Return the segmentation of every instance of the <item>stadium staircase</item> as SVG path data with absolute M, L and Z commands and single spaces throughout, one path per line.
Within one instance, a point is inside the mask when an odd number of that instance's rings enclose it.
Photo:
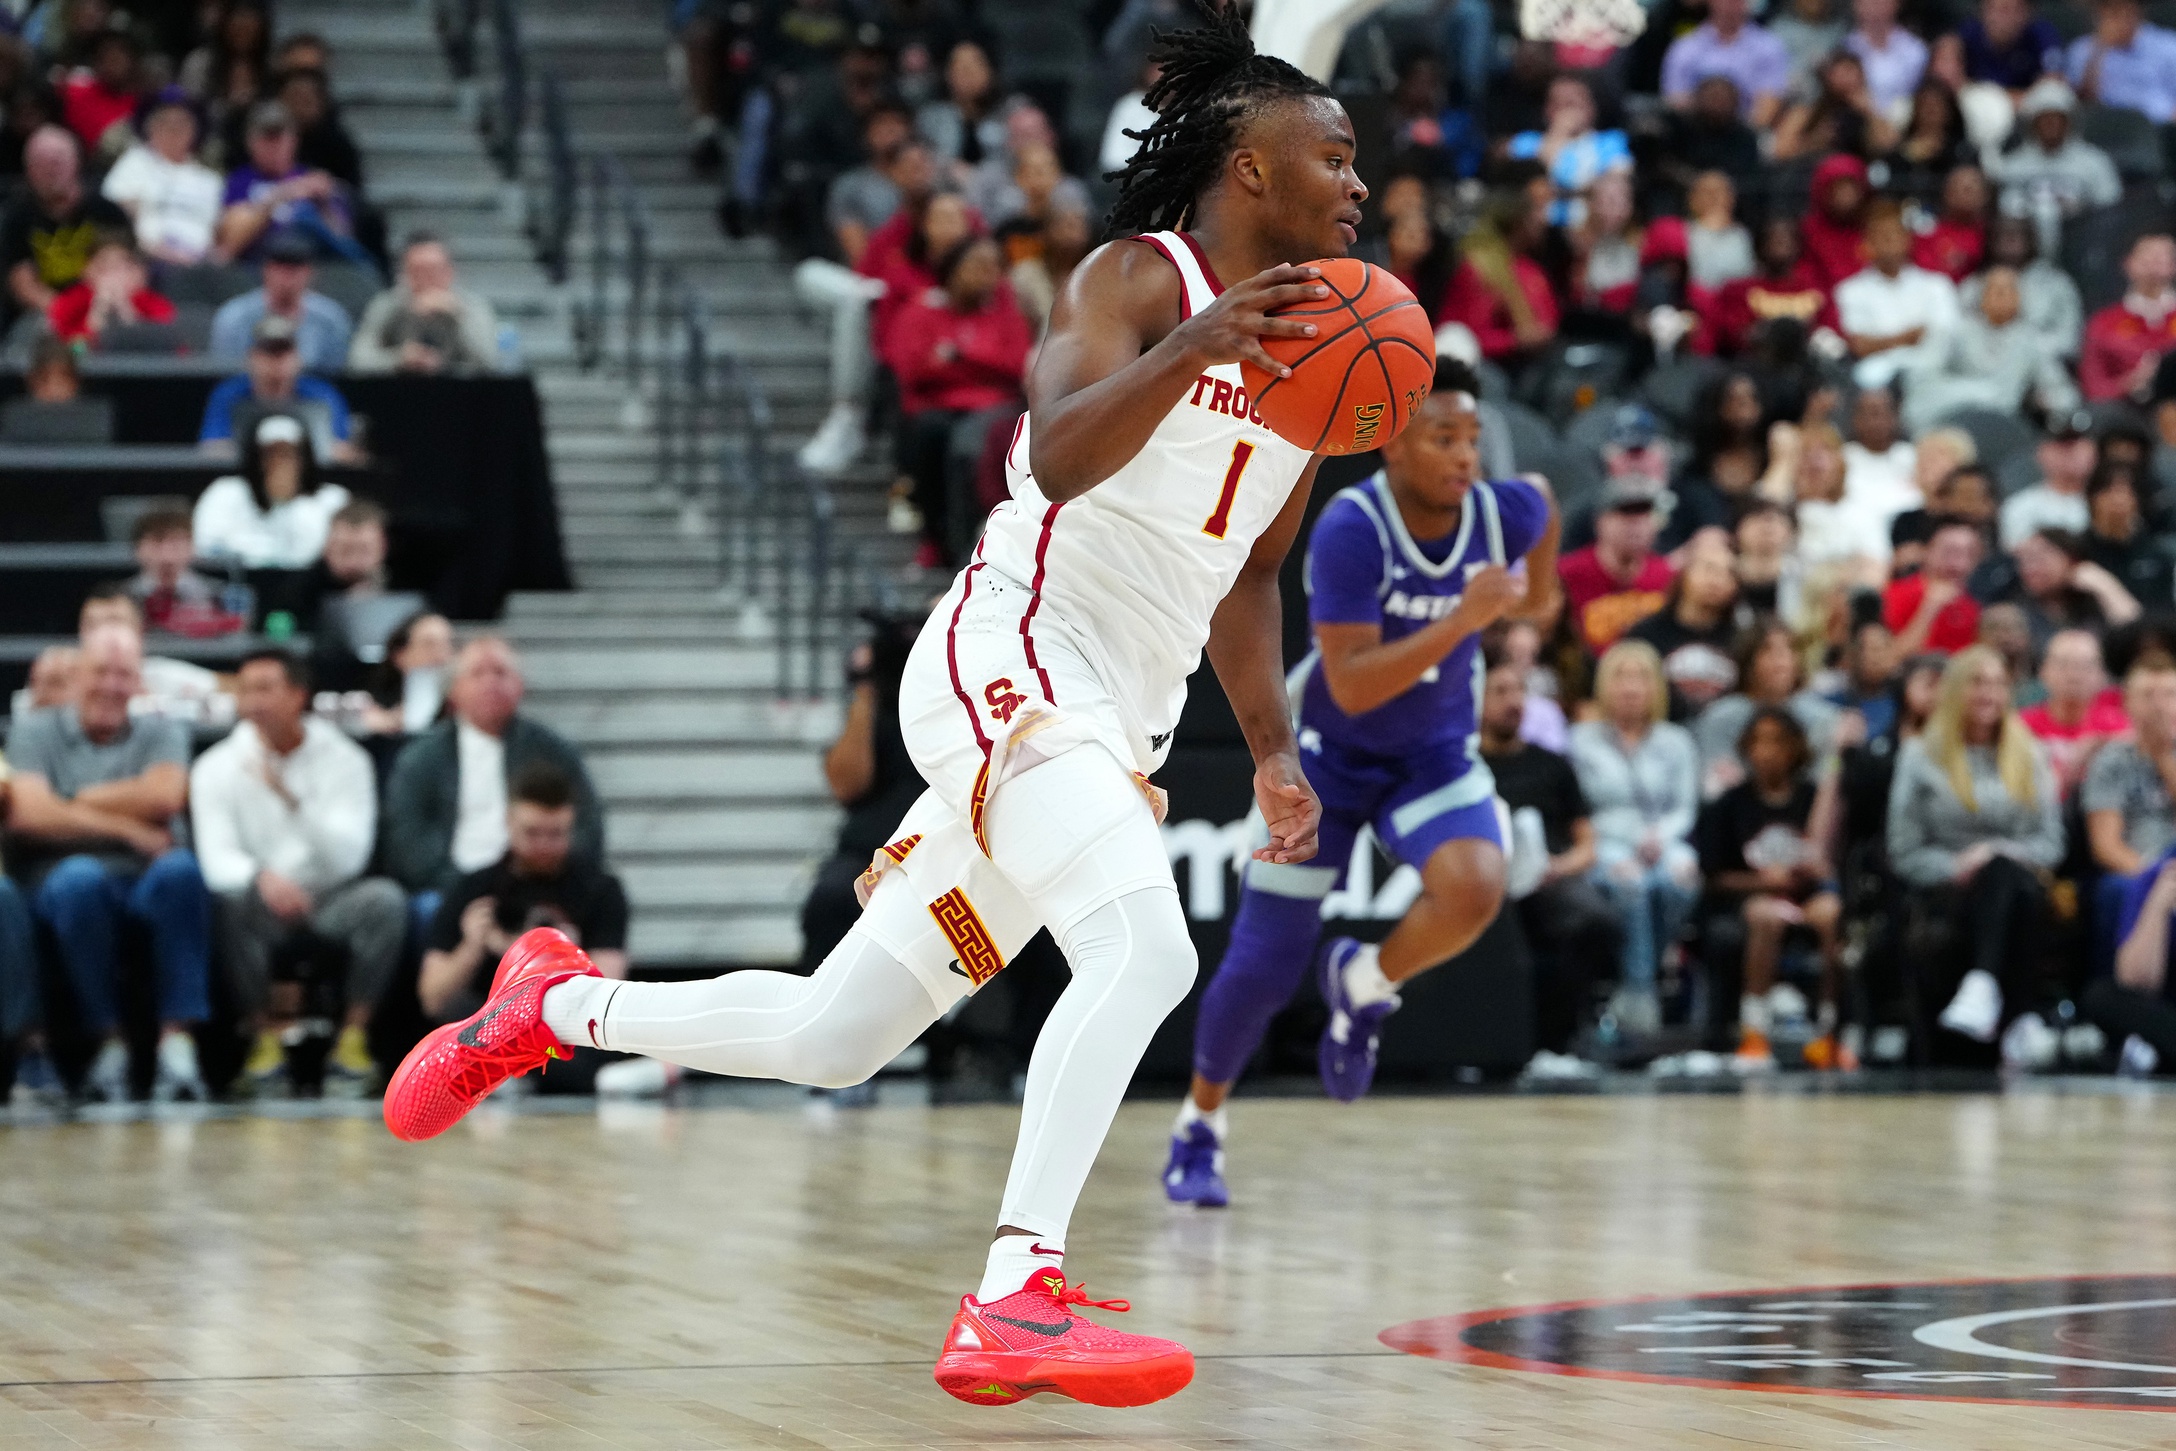
M 543 398 L 553 471 L 577 593 L 516 595 L 503 624 L 528 661 L 529 709 L 580 744 L 607 804 L 610 853 L 634 904 L 632 951 L 640 968 L 669 970 L 790 961 L 798 951 L 797 913 L 810 865 L 826 850 L 838 819 L 822 781 L 818 747 L 836 731 L 837 701 L 782 703 L 774 621 L 752 621 L 718 589 L 720 545 L 713 520 L 660 487 L 659 450 L 626 378 L 610 367 L 585 372 L 578 362 L 573 313 L 589 279 L 581 272 L 556 288 L 535 262 L 522 218 L 537 189 L 504 183 L 478 136 L 474 97 L 454 82 L 426 7 L 380 0 L 293 0 L 281 9 L 283 29 L 317 29 L 332 43 L 341 106 L 366 155 L 372 194 L 389 212 L 393 236 L 424 226 L 447 237 L 464 279 L 522 331 L 524 357 Z M 658 257 L 699 290 L 717 326 L 716 343 L 737 352 L 769 394 L 782 442 L 789 447 L 815 427 L 825 406 L 823 338 L 793 307 L 787 267 L 767 240 L 729 241 L 714 221 L 718 187 L 689 174 L 681 101 L 668 83 L 662 13 L 654 0 L 522 0 L 520 16 L 532 77 L 557 70 L 578 146 L 618 157 L 649 209 Z M 882 535 L 880 481 L 866 478 L 840 491 L 840 534 L 865 544 L 863 558 L 897 564 L 900 544 Z M 539 175 L 541 141 L 530 135 L 522 172 Z

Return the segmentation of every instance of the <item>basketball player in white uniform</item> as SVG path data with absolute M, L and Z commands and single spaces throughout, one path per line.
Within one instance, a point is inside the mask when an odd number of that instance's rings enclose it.
M 1303 262 L 1349 249 L 1364 200 L 1349 121 L 1323 88 L 1286 64 L 1255 54 L 1242 21 L 1220 10 L 1206 27 L 1162 39 L 1165 79 L 1147 98 L 1159 116 L 1122 181 L 1112 232 L 1141 234 L 1104 246 L 1077 269 L 1058 305 L 1007 460 L 1011 499 L 992 514 L 981 546 L 923 628 L 905 673 L 900 710 L 905 740 L 929 787 L 863 878 L 865 915 L 812 976 L 746 971 L 695 984 L 606 981 L 556 933 L 530 933 L 508 953 L 482 1011 L 425 1039 L 388 1084 L 385 1119 L 405 1139 L 440 1133 L 499 1082 L 580 1044 L 643 1054 L 716 1073 L 842 1086 L 866 1080 L 1048 926 L 1074 972 L 1031 1055 L 1020 1134 L 981 1286 L 961 1303 L 936 1370 L 940 1385 L 965 1401 L 1001 1405 L 1045 1390 L 1106 1405 L 1138 1404 L 1172 1394 L 1192 1377 L 1192 1357 L 1174 1342 L 1118 1332 L 1074 1313 L 1087 1298 L 1063 1276 L 1064 1238 L 1080 1190 L 1150 1035 L 1193 984 L 1197 963 L 1159 829 L 1162 796 L 1147 780 L 1167 754 L 1190 674 L 1206 648 L 1256 759 L 1255 792 L 1270 834 L 1260 860 L 1296 864 L 1312 856 L 1320 809 L 1301 772 L 1284 696 L 1278 568 L 1298 529 L 1317 461 L 1258 422 L 1241 387 L 1240 358 L 1283 373 L 1259 340 L 1313 334 L 1314 324 L 1267 317 L 1276 308 L 1327 294 Z

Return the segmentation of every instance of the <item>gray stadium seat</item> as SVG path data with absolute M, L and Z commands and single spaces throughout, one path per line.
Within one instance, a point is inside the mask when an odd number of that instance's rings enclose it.
M 1653 370 L 1642 385 L 1641 396 L 1656 412 L 1668 430 L 1681 436 L 1688 434 L 1701 392 L 1726 369 L 1723 364 L 1713 359 L 1696 356 L 1682 356 Z
M 2153 122 L 2139 112 L 2127 108 L 2085 104 L 2078 109 L 2077 134 L 2084 140 L 2105 150 L 2126 182 L 2157 180 L 2162 174 L 2163 160 L 2161 138 Z
M 1969 407 L 1942 416 L 1940 425 L 1960 427 L 1973 438 L 1979 462 L 1993 474 L 1998 491 L 2005 497 L 2036 482 L 2040 474 L 2035 456 L 2039 436 L 2014 414 Z
M 1569 456 L 1559 437 L 1544 417 L 1534 410 L 1516 402 L 1505 402 L 1501 407 L 1509 427 L 1516 467 L 1522 472 L 1536 472 L 1554 481 L 1566 475 Z
M 260 284 L 256 268 L 236 265 L 202 265 L 193 267 L 162 269 L 157 290 L 177 304 L 202 304 L 215 308 L 232 298 L 254 290 Z
M 34 445 L 104 445 L 112 442 L 115 429 L 114 406 L 110 398 L 90 394 L 64 403 L 42 403 L 26 396 L 13 397 L 0 406 L 0 442 Z
M 379 293 L 385 290 L 385 284 L 373 269 L 342 261 L 316 264 L 310 289 L 340 304 L 349 314 L 351 319 L 359 320 L 364 310 Z
M 2087 315 L 2120 298 L 2126 285 L 2121 263 L 2137 237 L 2169 228 L 2170 208 L 2154 194 L 2129 195 L 2110 207 L 2076 217 L 2064 225 L 2059 263 L 2078 285 Z

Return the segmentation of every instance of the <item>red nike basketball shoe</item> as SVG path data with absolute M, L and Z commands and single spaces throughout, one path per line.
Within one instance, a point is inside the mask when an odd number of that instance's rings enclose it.
M 401 1140 L 418 1141 L 438 1135 L 458 1121 L 499 1084 L 571 1053 L 541 1020 L 541 1003 L 547 989 L 576 975 L 601 975 L 587 956 L 559 930 L 536 927 L 520 936 L 502 957 L 485 1004 L 467 1020 L 437 1028 L 408 1053 L 389 1080 L 383 1099 L 383 1117 L 390 1131 Z
M 962 1401 L 985 1405 L 1009 1404 L 1045 1392 L 1096 1405 L 1119 1407 L 1149 1404 L 1175 1394 L 1189 1383 L 1195 1370 L 1192 1354 L 1176 1342 L 1117 1331 L 1085 1319 L 1074 1311 L 1075 1304 L 1125 1312 L 1126 1300 L 1094 1301 L 1055 1270 L 1037 1269 L 1018 1292 L 987 1304 L 966 1295 L 946 1338 L 934 1375 L 941 1388 Z

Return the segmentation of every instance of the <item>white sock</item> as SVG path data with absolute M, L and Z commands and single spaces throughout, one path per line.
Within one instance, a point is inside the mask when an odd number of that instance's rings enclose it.
M 541 1006 L 541 1015 L 546 1026 L 563 1045 L 570 1047 L 604 1047 L 603 1024 L 607 1005 L 622 981 L 585 975 L 568 978 L 546 990 Z
M 1183 1137 L 1193 1123 L 1205 1123 L 1221 1145 L 1227 1137 L 1227 1118 L 1226 1105 L 1221 1104 L 1214 1111 L 1202 1111 L 1190 1094 L 1183 1099 L 1174 1130 L 1175 1135 Z
M 1381 971 L 1378 945 L 1366 944 L 1360 947 L 1343 970 L 1343 979 L 1346 992 L 1355 1007 L 1365 1007 L 1387 1001 L 1396 1001 L 1399 995 L 1396 987 Z
M 1746 993 L 1741 996 L 1740 1028 L 1764 1034 L 1768 1031 L 1770 1023 L 1769 1007 L 1765 994 Z
M 1063 1244 L 1031 1235 L 1012 1234 L 998 1236 L 990 1246 L 983 1278 L 975 1296 L 978 1302 L 986 1304 L 1020 1292 L 1029 1277 L 1040 1269 L 1063 1271 Z

